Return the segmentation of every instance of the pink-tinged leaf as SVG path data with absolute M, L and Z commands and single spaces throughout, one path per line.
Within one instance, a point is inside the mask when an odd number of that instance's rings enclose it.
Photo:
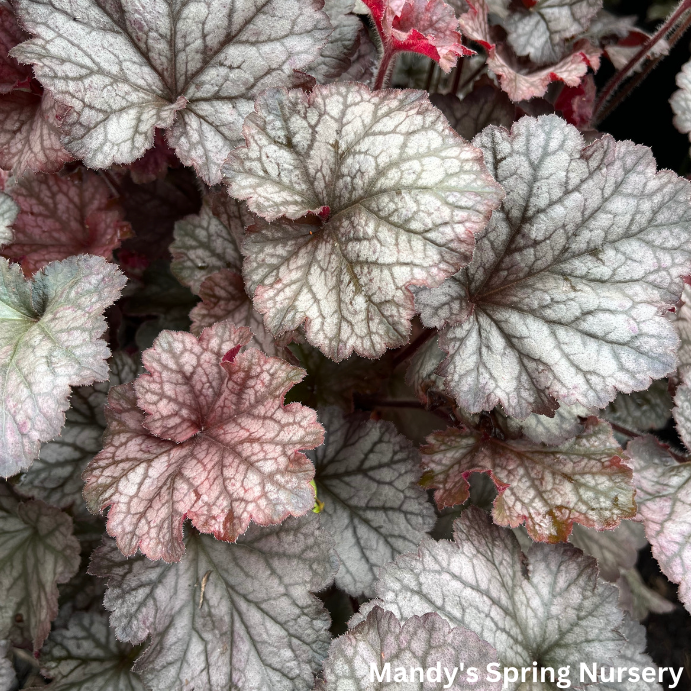
M 246 147 L 235 150 L 225 166 L 231 195 L 248 201 L 249 209 L 270 221 L 285 216 L 294 220 L 311 213 L 296 224 L 284 220 L 271 224 L 260 222 L 249 230 L 242 249 L 245 259 L 243 273 L 249 291 L 269 330 L 277 337 L 304 324 L 307 340 L 337 362 L 354 352 L 367 357 L 378 357 L 389 347 L 406 343 L 414 310 L 409 285 L 436 285 L 470 259 L 476 233 L 483 227 L 504 193 L 487 174 L 476 150 L 455 133 L 422 91 L 371 91 L 361 84 L 337 84 L 316 87 L 312 92 L 272 90 L 261 96 L 245 124 Z
M 151 561 L 143 557 L 123 558 L 110 540 L 94 553 L 89 572 L 109 579 L 104 604 L 112 613 L 110 622 L 118 639 L 138 644 L 150 637 L 150 643 L 136 661 L 134 667 L 151 691 L 230 691 L 309 691 L 330 644 L 329 615 L 314 594 L 331 584 L 337 562 L 333 553 L 333 538 L 321 528 L 318 516 L 311 514 L 298 519 L 287 519 L 281 525 L 262 528 L 254 525 L 234 544 L 223 543 L 191 530 L 185 539 L 186 551 L 181 563 L 171 564 Z
M 186 3 L 173 13 L 167 1 L 155 0 L 142 4 L 127 0 L 105 3 L 94 0 L 17 0 L 15 7 L 24 27 L 36 37 L 14 48 L 11 55 L 23 62 L 33 64 L 37 79 L 71 110 L 63 121 L 63 142 L 67 150 L 93 168 L 106 168 L 115 163 L 132 163 L 153 145 L 156 127 L 167 131 L 167 140 L 183 163 L 192 166 L 209 185 L 220 182 L 220 168 L 231 149 L 239 143 L 243 118 L 251 110 L 253 97 L 268 87 L 292 86 L 305 80 L 293 71 L 305 68 L 317 57 L 331 30 L 319 0 L 241 0 L 231 3 Z
M 647 537 L 652 546 L 653 555 L 657 560 L 664 574 L 673 582 L 679 584 L 678 597 L 687 609 L 691 612 L 691 463 L 679 463 L 668 453 L 667 448 L 656 441 L 653 437 L 648 436 L 630 441 L 627 450 L 633 461 L 638 515 L 642 519 Z
M 564 86 L 560 92 L 555 102 L 555 110 L 560 111 L 565 120 L 580 129 L 587 128 L 592 120 L 596 95 L 596 87 L 593 75 L 587 74 L 577 87 L 572 87 Z
M 628 142 L 616 142 L 606 134 L 586 148 L 580 132 L 557 116 L 521 119 L 510 132 L 490 126 L 473 141 L 485 150 L 485 162 L 508 194 L 500 210 L 495 211 L 487 228 L 479 235 L 472 264 L 436 289 L 416 289 L 416 304 L 427 326 L 442 327 L 439 344 L 449 355 L 436 372 L 444 376 L 446 389 L 461 407 L 474 414 L 501 404 L 508 415 L 522 420 L 532 412 L 551 415 L 557 403 L 595 408 L 605 407 L 620 392 L 643 390 L 675 369 L 678 338 L 665 313 L 679 301 L 684 277 L 691 270 L 691 184 L 670 171 L 657 171 L 651 150 Z
M 90 254 L 112 259 L 113 250 L 120 246 L 121 240 L 131 235 L 131 227 L 124 219 L 124 211 L 114 197 L 105 180 L 97 174 L 83 169 L 66 176 L 26 176 L 17 180 L 11 180 L 5 188 L 20 208 L 20 213 L 14 224 L 15 237 L 13 243 L 2 249 L 2 255 L 20 263 L 25 274 L 30 276 L 51 262 L 75 255 Z
M 103 451 L 86 468 L 84 497 L 93 512 L 109 507 L 108 530 L 124 554 L 131 555 L 139 548 L 152 559 L 178 560 L 183 556 L 182 523 L 187 516 L 196 528 L 223 540 L 233 541 L 246 530 L 251 520 L 263 525 L 278 523 L 290 515 L 301 515 L 314 507 L 314 492 L 310 485 L 315 469 L 301 450 L 314 448 L 323 441 L 323 430 L 313 411 L 296 403 L 283 406 L 284 394 L 304 376 L 304 371 L 252 348 L 226 361 L 223 356 L 250 341 L 250 330 L 223 322 L 203 331 L 199 339 L 188 333 L 163 331 L 142 358 L 148 371 L 133 384 L 112 388 L 105 414 L 108 422 Z
M 616 587 L 599 579 L 596 561 L 571 545 L 534 544 L 523 554 L 513 533 L 494 525 L 484 511 L 471 506 L 454 521 L 454 541 L 425 539 L 416 554 L 403 555 L 382 568 L 376 589 L 379 599 L 366 603 L 351 621 L 351 625 L 364 619 L 373 607 L 380 606 L 403 620 L 435 611 L 453 626 L 468 628 L 493 646 L 503 667 L 530 667 L 535 659 L 541 668 L 569 667 L 570 686 L 579 687 L 580 665 L 584 660 L 607 668 L 623 658 L 637 667 L 653 665 L 636 636 L 623 637 L 622 631 L 637 633 L 642 627 L 629 621 L 617 606 L 618 592 Z M 593 685 L 602 691 L 607 685 Z M 651 684 L 649 690 L 660 688 Z
M 502 23 L 508 34 L 507 39 L 508 43 L 518 56 L 528 56 L 537 65 L 553 64 L 562 59 L 567 51 L 566 41 L 586 32 L 592 20 L 602 7 L 602 0 L 537 0 L 529 9 L 517 8 L 507 14 Z
M 191 332 L 196 335 L 201 334 L 202 330 L 220 321 L 228 320 L 237 325 L 248 327 L 253 335 L 250 343 L 266 354 L 272 356 L 278 355 L 280 350 L 271 334 L 265 328 L 262 316 L 255 310 L 251 300 L 246 293 L 242 276 L 236 272 L 225 269 L 207 277 L 201 285 L 199 292 L 202 302 L 193 308 L 189 316 L 192 321 Z
M 691 384 L 691 285 L 685 283 L 682 292 L 681 305 L 674 315 L 673 322 L 680 340 L 680 345 L 677 353 L 678 363 L 678 375 L 682 382 L 686 384 Z
M 0 248 L 13 241 L 14 234 L 12 230 L 12 225 L 16 219 L 19 213 L 19 208 L 12 198 L 3 192 L 0 192 Z
M 18 178 L 30 172 L 39 173 L 53 173 L 59 171 L 65 163 L 72 160 L 72 156 L 63 147 L 60 141 L 60 124 L 67 111 L 66 107 L 56 102 L 49 92 L 36 93 L 32 91 L 17 90 L 0 97 L 0 167 L 10 171 Z
M 19 267 L 0 257 L 0 476 L 9 476 L 28 468 L 37 456 L 41 442 L 51 440 L 59 434 L 64 422 L 71 386 L 81 386 L 108 379 L 107 357 L 110 351 L 100 337 L 107 327 L 102 312 L 119 297 L 126 280 L 118 269 L 101 258 L 85 255 L 51 263 L 30 280 L 25 279 Z
M 39 650 L 50 631 L 51 623 L 58 613 L 58 584 L 66 583 L 78 570 L 80 559 L 80 544 L 74 536 L 72 519 L 65 513 L 40 501 L 19 502 L 13 496 L 7 484 L 0 481 L 0 592 L 0 639 L 9 637 L 19 644 L 26 640 L 31 640 L 35 652 Z
M 558 62 L 547 67 L 539 68 L 524 65 L 510 51 L 506 46 L 495 45 L 492 39 L 487 16 L 488 10 L 486 0 L 468 0 L 469 11 L 460 17 L 460 25 L 464 34 L 481 44 L 488 52 L 487 64 L 490 70 L 496 74 L 502 88 L 514 102 L 544 96 L 551 81 L 562 81 L 568 86 L 574 87 L 578 85 L 591 66 L 595 72 L 598 68 L 601 51 L 585 39 L 576 42 L 569 53 Z
M 131 163 L 128 167 L 132 180 L 137 184 L 144 184 L 153 182 L 158 179 L 164 178 L 170 167 L 178 167 L 180 163 L 175 154 L 166 141 L 164 136 L 161 130 L 156 130 L 154 138 L 154 147 L 146 151 L 144 155 Z
M 622 519 L 635 517 L 636 509 L 631 470 L 607 423 L 590 418 L 579 436 L 555 448 L 523 439 L 498 440 L 478 431 L 453 428 L 433 433 L 428 439 L 429 445 L 422 448 L 423 466 L 428 469 L 423 478 L 425 486 L 436 488 L 435 499 L 439 508 L 462 503 L 469 497 L 468 476 L 474 472 L 489 472 L 499 491 L 493 507 L 493 519 L 500 525 L 515 527 L 524 523 L 531 537 L 537 541 L 554 542 L 567 540 L 574 523 L 603 530 L 614 528 Z
M 461 100 L 454 94 L 433 94 L 430 98 L 431 102 L 444 113 L 452 127 L 465 139 L 470 141 L 486 127 L 490 125 L 502 126 L 508 128 L 513 124 L 516 114 L 516 108 L 507 95 L 493 84 L 484 84 L 477 87 Z
M 465 670 L 472 666 L 484 671 L 490 663 L 497 663 L 497 653 L 491 646 L 469 630 L 452 626 L 435 612 L 412 617 L 403 623 L 393 614 L 375 606 L 364 620 L 332 643 L 329 656 L 325 662 L 317 691 L 343 691 L 347 689 L 393 691 L 418 688 L 444 688 L 453 691 L 499 691 L 502 683 L 487 681 L 487 674 L 480 674 L 479 682 L 470 682 Z M 438 684 L 417 685 L 418 676 L 412 675 L 411 669 L 420 668 L 426 672 L 436 668 L 442 669 Z M 385 665 L 389 666 L 388 677 L 381 683 L 373 684 L 370 670 L 373 665 L 379 675 L 386 670 Z M 461 670 L 451 682 L 444 674 L 443 670 L 455 670 Z M 405 670 L 406 680 L 401 682 L 400 672 L 400 668 Z
M 9 93 L 17 84 L 28 82 L 32 76 L 31 67 L 20 64 L 15 58 L 8 56 L 9 51 L 17 45 L 28 38 L 27 34 L 20 29 L 11 6 L 4 0 L 0 4 L 0 94 Z
M 248 212 L 245 205 L 229 198 L 227 194 L 222 193 L 223 200 L 219 199 L 219 195 L 210 195 L 205 198 L 199 214 L 189 215 L 175 223 L 174 232 L 174 241 L 169 248 L 173 259 L 171 270 L 181 283 L 190 287 L 193 292 L 198 294 L 203 281 L 214 273 L 227 269 L 239 272 L 242 267 L 242 257 L 239 249 L 244 235 L 244 229 L 254 220 L 254 216 Z

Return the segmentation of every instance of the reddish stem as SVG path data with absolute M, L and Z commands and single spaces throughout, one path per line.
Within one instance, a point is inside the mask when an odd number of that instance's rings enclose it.
M 387 78 L 392 59 L 396 53 L 396 52 L 389 47 L 385 45 L 384 50 L 375 80 L 374 85 L 374 90 L 379 90 L 383 88 Z
M 682 0 L 677 8 L 664 23 L 656 33 L 640 48 L 629 62 L 620 70 L 615 74 L 605 87 L 598 98 L 594 108 L 594 115 L 593 122 L 598 122 L 597 116 L 609 99 L 640 61 L 650 52 L 651 48 L 666 36 L 674 27 L 683 14 L 691 8 L 691 0 Z
M 432 337 L 436 334 L 436 330 L 426 328 L 407 346 L 393 356 L 393 360 L 394 368 L 411 357 Z

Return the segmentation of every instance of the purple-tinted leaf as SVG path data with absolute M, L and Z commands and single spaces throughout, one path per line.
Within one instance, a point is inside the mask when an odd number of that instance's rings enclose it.
M 678 596 L 687 609 L 691 612 L 691 463 L 679 463 L 651 436 L 635 439 L 626 447 L 634 463 L 634 479 L 639 515 L 645 527 L 646 536 L 652 546 L 653 556 L 657 559 L 664 574 L 673 582 L 679 584 Z
M 253 526 L 234 544 L 227 544 L 191 531 L 186 540 L 186 552 L 182 562 L 170 565 L 141 558 L 125 559 L 110 541 L 94 554 L 89 572 L 109 579 L 104 605 L 113 612 L 111 622 L 118 639 L 140 644 L 150 636 L 150 644 L 134 665 L 152 691 L 184 691 L 194 679 L 194 691 L 260 690 L 307 691 L 313 687 L 313 676 L 329 649 L 329 616 L 313 594 L 330 584 L 335 570 L 331 536 L 320 528 L 318 516 L 312 515 L 267 528 Z
M 2 255 L 20 263 L 25 274 L 30 276 L 53 261 L 64 259 L 74 255 L 91 254 L 111 259 L 113 250 L 120 246 L 121 240 L 131 235 L 131 227 L 124 219 L 124 212 L 104 180 L 98 175 L 83 168 L 70 175 L 64 176 L 51 175 L 27 176 L 17 180 L 11 179 L 4 189 L 20 207 L 20 213 L 13 225 L 15 237 L 12 243 L 2 249 Z
M 270 221 L 282 216 L 295 219 L 310 213 L 315 215 L 300 222 L 260 223 L 250 229 L 243 246 L 245 279 L 258 311 L 265 315 L 266 325 L 276 337 L 304 324 L 307 340 L 337 362 L 354 352 L 369 357 L 379 357 L 387 347 L 404 344 L 409 335 L 413 307 L 408 285 L 435 285 L 471 258 L 474 234 L 482 228 L 503 193 L 486 173 L 475 149 L 462 140 L 420 91 L 371 91 L 361 84 L 318 86 L 309 96 L 300 91 L 269 91 L 257 100 L 257 112 L 248 117 L 245 127 L 247 147 L 235 150 L 226 167 L 231 195 L 248 201 L 249 209 Z
M 486 691 L 500 688 L 500 682 L 488 682 L 485 674 L 481 674 L 479 682 L 469 682 L 465 670 L 472 666 L 486 671 L 487 665 L 497 661 L 496 651 L 474 633 L 466 629 L 453 627 L 435 612 L 412 617 L 402 624 L 395 615 L 375 606 L 363 621 L 333 642 L 324 667 L 321 691 L 372 691 L 376 690 L 405 691 L 419 689 L 445 688 L 454 691 L 476 689 Z M 440 678 L 437 683 L 427 682 L 423 685 L 418 682 L 419 676 L 410 677 L 411 669 L 420 668 L 429 680 L 427 670 L 441 669 Z M 390 665 L 388 680 L 378 683 L 372 679 L 370 671 L 372 664 L 380 675 L 385 665 Z M 450 684 L 444 673 L 445 668 L 452 675 L 454 668 L 462 670 Z M 400 668 L 405 669 L 406 681 L 400 681 Z
M 32 78 L 32 72 L 29 66 L 22 65 L 8 55 L 9 51 L 28 37 L 18 26 L 12 7 L 7 0 L 0 0 L 0 94 L 9 93 L 19 83 L 26 82 Z
M 78 571 L 80 547 L 72 532 L 73 528 L 72 519 L 65 513 L 40 501 L 19 502 L 13 496 L 6 483 L 0 482 L 0 593 L 0 638 L 12 637 L 20 643 L 23 639 L 32 641 L 34 650 L 39 650 L 49 633 L 51 622 L 58 613 L 58 584 L 67 582 Z
M 19 208 L 13 200 L 6 194 L 0 191 L 0 248 L 13 241 L 14 235 L 11 227 L 19 213 Z
M 63 123 L 63 143 L 69 151 L 93 168 L 134 161 L 153 145 L 155 128 L 168 130 L 167 139 L 184 165 L 192 165 L 208 184 L 220 183 L 220 166 L 240 138 L 243 118 L 250 111 L 253 97 L 268 87 L 295 85 L 294 71 L 305 67 L 316 58 L 330 31 L 328 20 L 316 0 L 238 0 L 234 2 L 186 2 L 175 9 L 163 0 L 152 0 L 144 4 L 128 0 L 103 3 L 96 0 L 17 0 L 16 9 L 24 27 L 36 37 L 13 49 L 12 55 L 25 63 L 32 63 L 37 77 L 59 100 L 71 108 Z
M 336 585 L 352 595 L 370 595 L 380 567 L 402 553 L 414 550 L 424 536 L 434 526 L 434 511 L 424 492 L 417 484 L 421 472 L 419 454 L 410 441 L 397 432 L 390 422 L 369 420 L 361 415 L 346 418 L 337 407 L 321 409 L 319 417 L 326 429 L 325 443 L 309 454 L 316 467 L 315 479 L 318 499 L 325 504 L 321 514 L 324 527 L 337 539 L 336 549 L 341 565 L 336 577 Z
M 428 439 L 429 445 L 422 448 L 424 465 L 428 470 L 424 477 L 425 486 L 437 488 L 435 499 L 440 508 L 462 503 L 468 498 L 468 475 L 474 472 L 489 472 L 500 492 L 493 505 L 493 519 L 500 525 L 515 527 L 524 523 L 531 537 L 538 541 L 555 542 L 567 539 L 575 523 L 600 529 L 612 529 L 623 519 L 635 516 L 636 510 L 631 468 L 626 463 L 624 454 L 613 438 L 609 424 L 590 418 L 583 433 L 558 447 L 550 447 L 522 439 L 500 440 L 475 431 L 453 428 L 432 434 Z
M 85 255 L 51 263 L 30 280 L 25 279 L 19 266 L 0 258 L 0 418 L 2 425 L 0 432 L 0 476 L 9 476 L 28 468 L 38 454 L 40 443 L 55 438 L 63 427 L 71 386 L 80 386 L 107 379 L 108 371 L 106 360 L 110 352 L 100 337 L 106 327 L 102 312 L 118 298 L 125 281 L 118 269 L 101 258 Z
M 674 369 L 678 340 L 671 323 L 662 315 L 680 299 L 682 279 L 691 267 L 691 185 L 668 170 L 657 172 L 650 149 L 604 136 L 585 148 L 580 132 L 556 116 L 521 119 L 510 132 L 490 126 L 474 142 L 483 147 L 487 164 L 507 192 L 506 200 L 479 237 L 472 264 L 436 289 L 416 291 L 416 302 L 426 326 L 448 326 L 441 332 L 440 347 L 450 354 L 437 371 L 445 376 L 446 388 L 468 412 L 480 412 L 501 404 L 509 415 L 522 419 L 532 412 L 551 414 L 557 402 L 599 409 L 615 398 L 616 393 L 645 389 Z
M 196 528 L 223 540 L 233 541 L 246 530 L 251 520 L 263 525 L 278 523 L 290 515 L 302 515 L 314 506 L 314 492 L 310 484 L 315 469 L 300 449 L 312 449 L 323 441 L 323 431 L 313 411 L 298 404 L 283 405 L 284 394 L 305 375 L 302 370 L 276 358 L 270 358 L 255 349 L 239 352 L 252 336 L 247 329 L 223 322 L 203 331 L 199 339 L 188 333 L 164 331 L 143 355 L 143 363 L 149 373 L 140 376 L 135 383 L 111 389 L 106 410 L 107 427 L 103 449 L 85 470 L 85 497 L 92 512 L 110 507 L 107 528 L 124 554 L 133 555 L 139 547 L 149 558 L 176 561 L 183 557 L 182 524 L 187 516 Z

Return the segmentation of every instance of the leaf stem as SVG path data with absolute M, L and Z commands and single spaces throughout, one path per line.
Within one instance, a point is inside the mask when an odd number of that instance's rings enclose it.
M 436 329 L 425 328 L 410 344 L 399 351 L 393 358 L 393 365 L 395 367 L 412 357 L 426 342 L 436 334 Z
M 606 85 L 599 96 L 594 107 L 593 126 L 602 120 L 599 115 L 606 104 L 622 83 L 631 73 L 639 63 L 649 53 L 651 49 L 671 31 L 685 12 L 691 9 L 691 0 L 682 0 L 677 7 L 653 36 L 649 38 L 625 66 L 614 75 Z
M 384 88 L 387 78 L 392 59 L 396 53 L 390 47 L 385 45 L 384 49 L 375 80 L 374 85 L 374 90 L 379 90 Z

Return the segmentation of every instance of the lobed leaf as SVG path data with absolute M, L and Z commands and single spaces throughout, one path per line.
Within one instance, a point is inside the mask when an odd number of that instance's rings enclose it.
M 19 208 L 9 195 L 0 191 L 0 247 L 6 245 L 12 241 L 14 237 L 12 226 L 19 213 Z
M 319 416 L 326 429 L 325 443 L 309 454 L 315 465 L 315 480 L 318 498 L 325 504 L 321 514 L 323 527 L 338 539 L 336 550 L 340 561 L 340 567 L 335 580 L 337 586 L 353 596 L 364 594 L 370 597 L 379 568 L 400 554 L 415 549 L 424 536 L 435 524 L 434 512 L 423 491 L 417 484 L 420 474 L 419 454 L 410 441 L 397 432 L 390 422 L 369 420 L 363 415 L 347 417 L 336 407 L 320 410 Z
M 251 228 L 243 245 L 245 281 L 258 311 L 265 315 L 266 326 L 277 337 L 304 324 L 307 340 L 335 361 L 347 358 L 353 352 L 372 358 L 380 356 L 388 347 L 402 345 L 408 339 L 413 308 L 409 285 L 436 285 L 470 259 L 475 233 L 483 227 L 503 194 L 479 162 L 477 151 L 462 140 L 420 91 L 372 91 L 360 84 L 317 86 L 308 96 L 300 91 L 269 91 L 258 99 L 255 113 L 249 116 L 244 129 L 248 147 L 235 150 L 226 167 L 230 194 L 247 201 L 250 210 L 271 221 L 283 216 L 292 219 L 314 213 L 313 221 L 262 223 Z
M 453 428 L 433 433 L 428 439 L 429 445 L 422 447 L 425 486 L 437 488 L 435 499 L 440 508 L 462 503 L 469 497 L 467 477 L 473 472 L 489 472 L 499 492 L 493 506 L 493 517 L 497 524 L 512 527 L 525 523 L 529 534 L 535 541 L 556 542 L 567 539 L 575 523 L 599 529 L 612 529 L 623 519 L 635 516 L 634 488 L 631 480 L 632 472 L 607 423 L 590 418 L 579 436 L 555 448 L 522 439 L 497 439 L 478 431 Z
M 133 383 L 111 389 L 106 410 L 107 429 L 102 450 L 84 471 L 84 495 L 92 512 L 109 508 L 107 528 L 124 554 L 133 555 L 139 547 L 149 558 L 176 561 L 183 557 L 182 523 L 187 516 L 195 527 L 222 540 L 235 541 L 252 521 L 264 525 L 280 522 L 290 515 L 302 515 L 314 507 L 314 492 L 310 484 L 315 469 L 300 449 L 312 449 L 323 441 L 323 432 L 314 412 L 298 404 L 283 405 L 284 394 L 303 377 L 303 371 L 276 358 L 269 358 L 255 349 L 239 352 L 252 336 L 248 330 L 223 321 L 203 331 L 199 339 L 188 333 L 163 331 L 142 358 L 147 371 Z
M 24 640 L 31 640 L 35 652 L 39 650 L 50 631 L 51 623 L 58 613 L 58 584 L 65 583 L 78 571 L 80 548 L 79 543 L 73 535 L 73 520 L 65 513 L 40 501 L 19 502 L 15 499 L 6 483 L 0 483 L 0 590 L 3 594 L 0 604 L 0 639 L 10 637 L 20 643 Z
M 133 649 L 131 645 L 118 641 L 114 633 L 109 627 L 106 613 L 97 612 L 77 612 L 70 619 L 66 628 L 57 629 L 52 632 L 41 654 L 40 660 L 42 672 L 53 681 L 49 684 L 50 691 L 145 691 L 144 685 L 137 674 L 131 671 Z
M 678 597 L 687 610 L 691 611 L 691 515 L 691 463 L 678 463 L 668 452 L 666 447 L 661 445 L 651 436 L 633 439 L 626 448 L 634 463 L 634 479 L 639 516 L 644 524 L 646 536 L 652 546 L 653 556 L 657 559 L 664 574 L 673 582 L 679 584 Z
M 657 380 L 647 390 L 628 394 L 619 394 L 611 404 L 602 412 L 602 416 L 609 421 L 623 426 L 631 430 L 647 431 L 664 428 L 672 413 L 673 403 L 669 393 L 667 380 Z
M 377 689 L 403 690 L 429 688 L 443 688 L 459 691 L 463 689 L 500 689 L 499 683 L 486 681 L 486 674 L 481 674 L 479 683 L 468 682 L 465 670 L 472 666 L 479 670 L 486 670 L 487 665 L 496 661 L 496 653 L 491 646 L 466 629 L 453 627 L 435 612 L 412 617 L 402 624 L 393 614 L 375 606 L 363 621 L 333 642 L 323 670 L 323 686 L 319 687 L 320 691 L 373 691 Z M 414 676 L 415 682 L 396 682 L 396 670 L 404 668 L 407 679 L 411 669 L 421 668 L 424 674 L 440 665 L 440 680 L 434 686 L 418 683 L 419 676 Z M 375 682 L 370 673 L 372 664 L 380 675 L 386 664 L 390 664 L 389 682 Z M 443 670 L 453 674 L 454 667 L 462 670 L 450 684 Z
M 415 555 L 404 555 L 383 569 L 375 589 L 380 599 L 366 604 L 352 622 L 359 622 L 375 606 L 380 606 L 402 619 L 435 611 L 452 625 L 473 631 L 496 649 L 501 664 L 506 667 L 530 667 L 535 660 L 540 668 L 569 666 L 571 683 L 577 685 L 579 665 L 583 660 L 608 667 L 614 660 L 624 658 L 642 666 L 651 664 L 634 636 L 628 642 L 622 633 L 631 627 L 635 634 L 641 627 L 628 621 L 617 607 L 617 588 L 598 579 L 596 562 L 569 544 L 551 545 L 535 544 L 524 555 L 512 533 L 491 524 L 490 518 L 481 510 L 471 506 L 454 524 L 455 538 L 454 542 L 425 540 Z M 605 689 L 604 685 L 592 684 L 588 688 Z
M 53 261 L 65 259 L 74 255 L 89 254 L 111 259 L 113 251 L 120 246 L 121 240 L 131 235 L 131 226 L 124 219 L 124 211 L 114 198 L 108 185 L 99 175 L 83 169 L 70 175 L 60 176 L 53 175 L 27 176 L 9 181 L 5 188 L 20 208 L 20 212 L 13 226 L 15 233 L 13 243 L 2 249 L 2 254 L 9 259 L 20 263 L 25 274 L 30 276 Z
M 680 340 L 680 344 L 677 353 L 677 373 L 682 382 L 687 384 L 691 382 L 690 376 L 691 372 L 691 287 L 685 283 L 683 289 L 681 299 L 681 306 L 676 312 L 673 323 Z
M 11 5 L 3 0 L 0 4 L 0 94 L 6 94 L 13 90 L 18 84 L 29 80 L 32 75 L 31 68 L 19 63 L 9 55 L 10 50 L 27 38 L 17 23 L 15 15 Z
M 656 172 L 650 149 L 604 136 L 585 148 L 579 131 L 556 116 L 521 119 L 510 132 L 491 127 L 476 138 L 496 179 L 508 189 L 506 200 L 479 237 L 472 264 L 436 289 L 416 292 L 416 303 L 426 326 L 445 326 L 439 344 L 449 355 L 437 371 L 445 376 L 446 388 L 463 408 L 475 413 L 501 404 L 509 415 L 522 419 L 532 412 L 550 415 L 558 403 L 596 408 L 603 407 L 618 393 L 649 388 L 652 379 L 661 378 L 673 370 L 678 339 L 664 313 L 678 301 L 682 286 L 681 276 L 689 272 L 690 184 L 669 171 Z
M 676 77 L 676 83 L 679 88 L 672 96 L 670 100 L 671 107 L 675 114 L 673 122 L 676 128 L 683 133 L 690 133 L 691 139 L 691 60 L 683 65 L 681 70 Z
M 183 163 L 194 167 L 207 184 L 219 183 L 221 165 L 240 138 L 242 122 L 257 94 L 268 87 L 291 86 L 301 79 L 293 73 L 313 62 L 329 34 L 329 22 L 316 0 L 242 0 L 198 3 L 185 0 L 175 8 L 164 0 L 155 0 L 144 5 L 130 0 L 105 3 L 94 0 L 19 0 L 15 3 L 18 16 L 27 30 L 36 37 L 12 49 L 12 55 L 25 64 L 31 63 L 38 80 L 70 109 L 63 122 L 63 142 L 67 150 L 93 168 L 105 168 L 115 163 L 131 163 L 153 145 L 155 128 L 167 130 L 167 140 Z
M 125 281 L 118 269 L 101 258 L 85 255 L 51 263 L 29 281 L 25 280 L 18 265 L 12 265 L 0 257 L 0 446 L 0 475 L 7 477 L 28 468 L 38 453 L 41 442 L 50 440 L 58 435 L 63 425 L 71 386 L 87 385 L 107 378 L 108 349 L 100 337 L 106 327 L 102 312 L 118 298 Z
M 182 691 L 194 680 L 194 691 L 225 691 L 230 688 L 251 691 L 307 691 L 312 688 L 313 676 L 327 652 L 330 640 L 328 613 L 311 593 L 327 587 L 335 572 L 331 537 L 319 527 L 318 516 L 312 515 L 267 528 L 253 526 L 232 546 L 190 530 L 183 560 L 176 564 L 155 563 L 139 556 L 126 560 L 109 541 L 94 554 L 89 572 L 109 579 L 104 604 L 112 613 L 111 624 L 118 639 L 137 644 L 150 637 L 150 644 L 134 665 L 146 685 L 154 691 Z

